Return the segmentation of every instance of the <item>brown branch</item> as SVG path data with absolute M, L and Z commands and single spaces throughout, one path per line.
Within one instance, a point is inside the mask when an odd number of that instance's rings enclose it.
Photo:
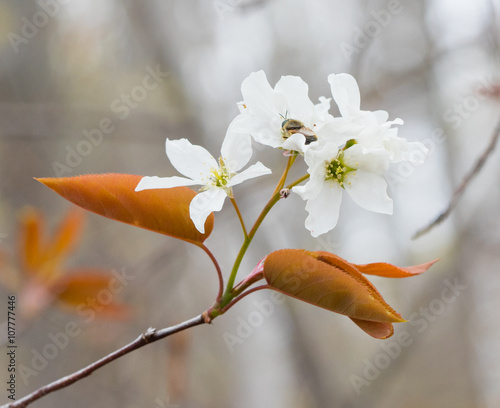
M 179 332 L 198 325 L 206 323 L 203 315 L 199 315 L 180 324 L 159 330 L 151 328 L 127 345 L 113 352 L 91 364 L 65 377 L 59 379 L 36 390 L 30 394 L 12 403 L 2 405 L 0 408 L 24 408 L 24 407 L 48 394 L 66 387 L 88 376 L 98 369 L 123 356 L 146 345 L 154 342 Z
M 472 179 L 478 174 L 491 154 L 494 150 L 500 135 L 500 121 L 499 121 L 492 134 L 490 142 L 472 169 L 464 178 L 461 183 L 455 191 L 446 210 L 441 213 L 437 218 L 425 227 L 417 231 L 411 239 L 415 239 L 425 234 L 448 217 L 455 207 Z

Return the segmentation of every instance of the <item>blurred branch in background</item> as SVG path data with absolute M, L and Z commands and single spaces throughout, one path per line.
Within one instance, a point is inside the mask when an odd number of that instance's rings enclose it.
M 445 220 L 451 213 L 468 186 L 474 178 L 479 174 L 487 160 L 495 149 L 498 139 L 500 136 L 500 120 L 494 130 L 489 143 L 483 153 L 478 159 L 473 167 L 470 171 L 464 178 L 454 192 L 449 204 L 445 210 L 435 219 L 431 223 L 417 231 L 413 237 L 413 239 L 418 238 L 427 233 L 433 228 Z

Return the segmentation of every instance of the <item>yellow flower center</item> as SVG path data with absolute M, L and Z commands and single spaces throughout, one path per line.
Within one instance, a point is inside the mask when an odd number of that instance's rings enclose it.
M 216 168 L 212 168 L 211 170 L 211 174 L 210 179 L 212 181 L 213 185 L 217 187 L 224 188 L 227 184 L 229 180 L 230 177 L 225 168 L 221 168 L 217 169 Z
M 230 187 L 226 187 L 229 181 L 236 173 L 230 173 L 224 161 L 221 156 L 219 159 L 219 168 L 211 168 L 210 171 L 210 177 L 209 175 L 210 184 L 215 187 L 224 189 L 229 196 L 232 196 Z M 200 191 L 205 191 L 210 187 L 205 186 L 200 189 Z
M 325 174 L 325 181 L 329 180 L 333 180 L 337 181 L 342 188 L 344 188 L 344 183 L 346 175 L 351 172 L 357 169 L 350 167 L 345 164 L 344 159 L 344 154 L 341 150 L 336 157 L 330 162 L 326 161 L 325 164 L 326 171 Z

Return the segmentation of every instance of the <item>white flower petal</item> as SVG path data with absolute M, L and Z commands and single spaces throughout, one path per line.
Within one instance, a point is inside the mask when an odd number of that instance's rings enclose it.
M 201 146 L 193 145 L 186 139 L 172 140 L 166 139 L 166 153 L 172 164 L 180 173 L 194 180 L 202 180 L 210 175 L 210 169 L 219 167 L 217 162 L 209 152 Z
M 264 71 L 259 71 L 249 75 L 243 82 L 241 87 L 241 91 L 244 99 L 243 104 L 253 115 L 258 116 L 259 120 L 269 121 L 272 117 L 277 116 L 279 117 L 279 108 L 275 105 L 284 105 L 286 102 L 281 98 L 277 98 L 275 93 L 268 81 Z
M 139 191 L 151 189 L 160 189 L 177 187 L 182 186 L 188 186 L 193 185 L 200 184 L 198 181 L 176 176 L 170 177 L 156 177 L 158 176 L 149 177 L 147 176 L 142 178 L 135 189 L 135 191 Z
M 306 145 L 306 140 L 304 135 L 300 133 L 296 133 L 285 139 L 281 147 L 287 150 L 291 150 L 300 152 L 304 152 L 311 145 Z
M 387 183 L 382 177 L 370 172 L 362 170 L 357 170 L 347 174 L 344 181 L 344 187 L 355 203 L 367 210 L 387 214 L 393 214 L 393 201 L 387 194 Z
M 313 149 L 321 148 L 328 143 L 332 143 L 338 146 L 344 145 L 347 140 L 356 138 L 359 134 L 359 125 L 343 121 L 336 118 L 326 122 L 315 128 L 315 132 L 318 138 L 318 144 L 311 146 Z
M 195 226 L 201 233 L 205 232 L 204 224 L 207 218 L 213 211 L 220 211 L 227 195 L 222 189 L 213 188 L 198 194 L 193 198 L 190 204 L 190 216 Z
M 240 113 L 243 113 L 247 111 L 247 108 L 243 101 L 239 101 L 241 102 L 237 102 L 237 106 Z
M 314 105 L 314 107 L 315 113 L 320 122 L 321 121 L 326 121 L 333 117 L 329 114 L 330 107 L 331 103 L 331 98 L 327 98 L 322 96 L 319 99 L 319 103 Z
M 389 154 L 384 149 L 370 150 L 365 150 L 362 145 L 357 144 L 344 151 L 344 161 L 346 165 L 352 168 L 368 171 L 378 175 L 382 174 L 388 170 L 389 166 Z
M 394 119 L 396 120 L 386 122 L 385 125 L 403 125 L 404 123 L 404 121 L 402 119 L 398 118 Z
M 325 161 L 330 161 L 336 157 L 338 153 L 339 149 L 337 144 L 329 142 L 316 149 L 308 149 L 304 154 L 304 160 L 308 166 L 308 171 L 312 178 L 314 173 L 319 165 L 324 167 Z
M 243 181 L 272 173 L 272 171 L 261 163 L 258 162 L 232 177 L 228 184 L 228 188 L 238 184 L 242 183 Z
M 340 186 L 337 182 L 323 183 L 322 187 L 316 198 L 307 200 L 306 209 L 309 214 L 305 222 L 305 226 L 311 233 L 312 237 L 317 237 L 333 229 L 336 225 L 338 221 L 342 196 L 342 190 Z
M 282 112 L 282 114 L 286 114 L 288 119 L 296 119 L 305 122 L 309 122 L 314 115 L 315 109 L 314 105 L 308 95 L 308 85 L 300 77 L 294 76 L 282 76 L 275 87 L 275 91 L 285 95 L 288 105 L 289 112 Z
M 328 82 L 330 83 L 332 95 L 343 117 L 348 118 L 353 114 L 359 112 L 360 108 L 360 92 L 356 80 L 349 74 L 332 74 L 328 76 Z
M 252 136 L 256 142 L 270 147 L 277 148 L 282 146 L 284 140 L 279 130 L 274 130 L 269 127 L 262 127 L 257 130 L 252 132 Z
M 375 118 L 376 118 L 377 124 L 381 125 L 387 122 L 389 116 L 388 112 L 387 112 L 383 110 L 377 110 L 379 111 L 374 111 L 372 112 Z
M 236 172 L 245 166 L 250 159 L 253 153 L 251 135 L 251 128 L 249 122 L 249 115 L 244 114 L 240 114 L 233 120 L 229 126 L 221 148 L 221 155 L 227 168 L 232 172 Z
M 322 185 L 324 182 L 324 177 L 311 177 L 305 185 L 301 185 L 293 187 L 292 192 L 296 193 L 304 200 L 308 200 L 316 198 L 319 194 L 321 190 Z
M 358 136 L 354 137 L 358 143 L 368 150 L 373 149 L 386 148 L 385 143 L 387 139 L 391 137 L 390 132 L 394 130 L 397 134 L 397 129 L 389 129 L 385 127 L 381 126 L 360 126 L 360 130 L 358 130 Z M 392 151 L 390 154 L 392 155 Z
M 406 139 L 397 136 L 397 129 L 389 129 L 385 132 L 385 136 L 386 137 L 382 136 L 382 145 L 386 150 L 389 154 L 391 162 L 396 163 L 402 161 L 404 154 L 408 151 L 409 145 Z

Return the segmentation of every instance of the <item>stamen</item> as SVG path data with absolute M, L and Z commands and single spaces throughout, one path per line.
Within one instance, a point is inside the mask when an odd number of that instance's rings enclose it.
M 350 172 L 354 171 L 355 169 L 350 167 L 345 164 L 343 160 L 344 155 L 342 150 L 333 160 L 329 162 L 325 162 L 326 171 L 325 174 L 325 180 L 333 180 L 337 181 L 342 188 L 344 188 L 344 184 L 345 176 Z

